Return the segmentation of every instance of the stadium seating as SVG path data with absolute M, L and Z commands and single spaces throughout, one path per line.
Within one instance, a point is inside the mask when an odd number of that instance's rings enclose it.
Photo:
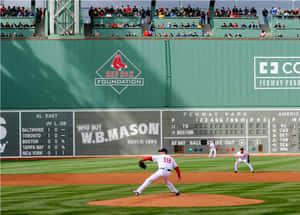
M 248 26 L 253 23 L 253 24 L 258 25 L 260 20 L 256 17 L 252 17 L 250 18 L 216 18 L 214 19 L 213 36 L 215 38 L 224 38 L 224 35 L 229 33 L 234 36 L 238 33 L 242 34 L 242 38 L 258 38 L 261 31 L 260 27 L 251 28 L 251 30 Z M 235 23 L 240 27 L 236 28 L 226 28 L 220 27 L 225 23 L 227 27 L 230 23 L 234 24 Z M 244 28 L 241 28 L 242 23 L 243 24 L 244 24 L 248 27 Z
M 141 37 L 142 35 L 142 29 L 140 26 L 140 17 L 94 17 L 93 20 L 93 28 L 92 32 L 96 37 L 105 38 L 112 38 L 110 37 L 119 38 L 125 38 L 128 33 L 131 35 L 135 35 L 135 37 Z M 125 24 L 127 23 L 129 26 L 134 25 L 134 26 L 138 25 L 138 27 L 126 27 L 122 28 L 102 27 L 97 27 L 101 24 L 104 24 L 105 27 L 108 24 L 112 25 L 113 23 L 120 24 L 120 23 Z
M 142 29 L 140 28 L 93 28 L 93 35 L 97 36 L 95 37 L 106 38 L 112 38 L 110 37 L 119 38 L 123 38 L 128 37 L 125 35 L 129 32 L 130 36 L 131 35 L 135 34 L 136 36 L 134 37 L 141 37 L 142 35 Z
M 154 23 L 155 28 L 154 33 L 157 35 L 161 34 L 161 35 L 165 34 L 169 35 L 173 33 L 174 37 L 179 33 L 181 36 L 183 33 L 187 35 L 191 33 L 195 33 L 199 36 L 203 36 L 203 29 L 198 27 L 183 27 L 185 28 L 180 27 L 179 28 L 180 24 L 186 25 L 187 23 L 192 24 L 193 22 L 196 26 L 200 21 L 200 18 L 188 17 L 166 17 L 162 18 L 156 18 L 152 20 L 153 25 Z M 178 26 L 179 27 L 175 28 L 173 26 L 175 22 Z M 171 24 L 172 26 L 171 28 L 167 28 L 168 24 Z M 162 28 L 159 27 L 163 25 L 166 27 Z
M 277 38 L 280 33 L 282 36 L 282 38 L 296 38 L 297 33 L 299 36 L 300 32 L 300 17 L 299 15 L 297 16 L 274 16 L 272 17 L 272 21 L 270 24 L 272 35 Z M 275 27 L 276 24 L 280 24 L 281 27 Z M 284 26 L 284 27 L 281 26 L 285 25 Z
M 11 26 L 9 27 L 0 27 L 0 34 L 5 35 L 7 35 L 3 38 L 11 38 L 6 36 L 10 33 L 12 38 L 14 34 L 20 35 L 24 35 L 21 37 L 28 38 L 29 38 L 36 34 L 36 26 L 35 28 L 36 22 L 35 17 L 25 17 L 21 18 L 13 17 L 1 17 L 0 22 L 1 23 L 5 26 L 7 23 Z M 14 23 L 15 25 L 19 25 L 20 22 L 23 26 L 27 24 L 30 27 L 13 27 Z

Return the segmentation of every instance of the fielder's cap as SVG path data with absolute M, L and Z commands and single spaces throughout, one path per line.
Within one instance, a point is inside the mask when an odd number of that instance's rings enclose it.
M 158 152 L 163 152 L 167 153 L 167 149 L 163 148 L 161 148 L 161 150 L 160 148 Z
M 244 150 L 244 148 L 240 148 L 240 150 Z

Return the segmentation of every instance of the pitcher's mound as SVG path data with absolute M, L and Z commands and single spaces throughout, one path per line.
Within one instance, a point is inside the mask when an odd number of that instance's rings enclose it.
M 175 196 L 172 194 L 158 194 L 156 195 L 143 195 L 124 198 L 98 201 L 89 202 L 88 204 L 93 205 L 109 206 L 130 207 L 207 207 L 230 206 L 236 206 L 243 205 L 256 204 L 263 203 L 263 200 L 252 199 L 248 199 L 230 196 L 223 195 L 201 194 L 182 194 L 179 196 Z

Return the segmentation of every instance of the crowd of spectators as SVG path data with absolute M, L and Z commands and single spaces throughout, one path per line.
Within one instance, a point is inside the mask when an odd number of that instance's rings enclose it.
M 101 28 L 140 28 L 141 26 L 141 24 L 139 23 L 131 23 L 129 24 L 128 22 L 124 23 L 121 22 L 118 24 L 114 22 L 112 24 L 109 22 L 105 24 L 103 22 L 99 23 L 97 21 L 94 25 L 94 27 Z
M 25 17 L 33 17 L 35 16 L 34 13 L 29 10 L 29 8 L 22 7 L 18 6 L 8 6 L 7 8 L 3 5 L 1 5 L 0 8 L 0 16 L 3 17 L 11 17 L 9 16 L 16 17 L 20 17 L 18 18 Z
M 280 8 L 272 7 L 271 11 L 270 12 L 272 16 L 300 16 L 300 9 L 298 8 L 294 9 L 296 10 L 290 9 L 282 9 L 279 7 Z
M 156 28 L 163 28 L 161 29 L 168 28 L 202 28 L 202 26 L 201 21 L 200 23 L 199 21 L 197 25 L 195 22 L 190 23 L 188 22 L 184 23 L 182 22 L 179 24 L 178 25 L 175 21 L 174 23 L 168 22 L 167 25 L 163 24 L 164 23 L 160 24 L 158 24 L 157 23 Z
M 239 25 L 236 23 L 234 23 L 234 24 L 230 22 L 228 25 L 225 23 L 224 22 L 221 26 L 221 28 L 227 29 L 225 28 L 235 28 L 248 29 L 246 28 L 251 29 L 261 29 L 262 26 L 261 25 L 259 22 L 256 24 L 253 22 L 251 23 L 247 26 L 244 22 Z
M 286 27 L 284 23 L 282 24 L 278 22 L 274 25 L 274 28 L 279 29 L 285 29 Z
M 242 38 L 242 34 L 239 32 L 234 35 L 234 36 L 230 33 L 224 35 L 224 38 Z
M 215 12 L 215 16 L 218 17 L 238 18 L 243 17 L 257 17 L 257 11 L 254 6 L 250 9 L 249 9 L 246 7 L 242 9 L 243 8 L 237 8 L 235 5 L 232 9 L 228 8 L 226 10 L 223 6 L 221 9 L 216 9 Z
M 103 7 L 96 8 L 90 7 L 89 12 L 89 16 L 92 17 L 111 17 L 115 16 L 119 17 L 126 16 L 139 17 L 143 17 L 150 16 L 151 14 L 149 7 L 145 10 L 143 7 L 139 8 L 135 7 L 137 6 L 130 7 L 130 5 L 127 5 L 127 7 L 124 7 L 123 5 L 120 7 L 114 8 L 113 6 L 109 7 L 107 7 L 101 8 Z
M 22 24 L 24 23 L 20 22 L 17 24 L 14 22 L 11 24 L 10 25 L 7 21 L 5 24 L 1 22 L 0 25 L 1 28 L 32 28 L 36 27 L 36 25 L 33 21 L 30 25 L 28 23 Z
M 21 33 L 17 34 L 16 32 L 12 33 L 9 32 L 5 33 L 1 32 L 0 38 L 24 38 L 24 37 L 23 33 Z M 33 32 L 31 36 L 34 37 L 36 36 Z
M 183 33 L 179 32 L 178 33 L 174 35 L 173 33 L 156 33 L 158 34 L 154 33 L 153 32 L 152 37 L 162 37 L 167 38 L 165 37 L 174 38 L 172 37 L 181 38 L 187 38 L 185 37 L 192 38 L 201 37 L 204 35 L 200 35 L 196 32 L 188 32 L 190 33 L 181 32 Z
M 133 38 L 137 37 L 137 34 L 136 33 L 132 33 L 128 32 L 123 36 L 118 35 L 120 34 L 112 34 L 111 33 L 110 38 L 121 38 L 128 37 L 126 38 L 133 37 Z M 94 35 L 90 35 L 93 36 L 94 38 L 94 36 L 99 38 L 103 37 L 102 36 L 99 32 Z

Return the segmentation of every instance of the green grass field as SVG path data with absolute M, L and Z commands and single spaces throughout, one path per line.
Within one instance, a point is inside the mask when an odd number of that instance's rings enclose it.
M 170 214 L 175 215 L 184 213 L 187 214 L 214 214 L 231 215 L 238 214 L 242 215 L 246 214 L 261 215 L 291 214 L 300 215 L 300 182 L 273 182 L 271 183 L 223 183 L 179 184 L 174 185 L 183 193 L 221 194 L 247 198 L 252 198 L 264 200 L 263 204 L 243 206 L 225 207 L 183 208 L 137 208 L 94 206 L 86 205 L 89 201 L 119 198 L 131 196 L 130 190 L 136 188 L 138 184 L 120 185 L 93 185 L 47 186 L 1 186 L 1 209 L 2 215 L 8 214 L 11 215 L 41 215 L 70 215 L 119 214 L 123 215 L 134 214 Z M 138 158 L 123 158 L 121 159 L 112 158 L 108 159 L 79 159 L 57 160 L 37 160 L 15 161 L 1 161 L 1 174 L 43 174 L 66 173 L 93 173 L 126 172 L 143 172 L 137 166 Z M 215 160 L 210 160 L 206 158 L 184 157 L 186 158 L 175 158 L 182 171 L 200 171 L 204 172 L 213 171 L 233 171 L 234 158 L 228 157 L 220 157 Z M 300 156 L 295 157 L 252 157 L 252 163 L 256 171 L 300 171 Z M 158 184 L 153 184 L 146 189 L 143 194 L 146 195 L 162 193 L 167 193 L 168 189 L 164 185 Z M 148 171 L 155 171 L 157 167 L 155 164 L 148 163 Z M 246 165 L 241 164 L 239 171 L 249 171 Z

